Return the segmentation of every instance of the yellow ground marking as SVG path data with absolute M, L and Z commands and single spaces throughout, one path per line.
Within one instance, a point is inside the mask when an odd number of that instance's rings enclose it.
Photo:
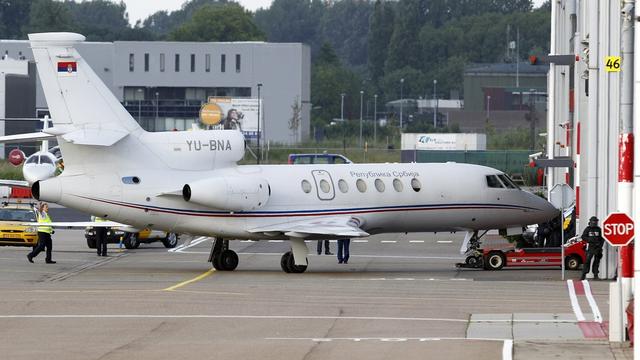
M 177 284 L 170 287 L 163 289 L 166 291 L 173 291 L 179 288 L 189 284 L 194 283 L 203 279 L 211 275 L 215 272 L 215 269 L 211 269 L 206 272 L 194 278 Z

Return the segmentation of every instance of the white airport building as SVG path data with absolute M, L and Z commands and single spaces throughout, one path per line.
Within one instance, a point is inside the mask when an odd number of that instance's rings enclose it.
M 199 110 L 209 97 L 228 97 L 240 99 L 261 98 L 262 138 L 264 142 L 292 143 L 308 138 L 310 125 L 310 50 L 308 46 L 300 43 L 234 42 L 225 43 L 212 42 L 117 41 L 113 42 L 86 42 L 78 45 L 77 49 L 92 68 L 140 124 L 149 131 L 180 130 L 189 129 L 198 118 Z M 33 57 L 27 40 L 0 40 L 0 53 L 5 58 L 31 61 Z M 47 104 L 36 75 L 35 106 L 32 117 L 46 112 Z M 298 128 L 290 129 L 290 123 L 296 102 L 300 108 Z M 2 100 L 6 103 L 14 102 L 23 96 L 12 96 Z M 13 91 L 7 87 L 6 91 L 9 95 Z

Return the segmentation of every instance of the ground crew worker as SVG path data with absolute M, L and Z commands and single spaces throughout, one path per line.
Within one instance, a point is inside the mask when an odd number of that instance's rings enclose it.
M 602 257 L 602 249 L 605 241 L 601 235 L 602 231 L 598 224 L 598 217 L 592 216 L 589 220 L 588 226 L 584 231 L 581 237 L 583 240 L 587 242 L 587 248 L 586 261 L 583 268 L 581 280 L 585 279 L 591 269 L 594 275 L 594 279 L 598 280 L 599 268 L 599 264 Z M 594 264 L 591 266 L 592 259 Z
M 51 226 L 37 226 L 38 244 L 27 256 L 29 262 L 33 264 L 33 258 L 46 248 L 46 255 L 45 262 L 48 264 L 54 264 L 57 262 L 52 260 L 52 240 L 51 236 L 54 232 Z M 45 203 L 41 203 L 36 215 L 37 221 L 40 224 L 44 224 L 52 222 L 48 212 L 49 206 Z
M 350 238 L 347 238 L 343 239 L 339 239 L 338 242 L 338 251 L 337 256 L 339 264 L 348 264 L 348 262 L 350 255 L 350 243 L 351 239 Z
M 95 227 L 97 256 L 107 257 L 107 234 L 109 229 L 106 227 Z M 99 217 L 95 217 L 94 220 L 96 222 L 104 222 L 107 221 Z
M 317 254 L 320 255 L 322 254 L 322 250 L 323 244 L 324 242 L 325 254 L 326 255 L 333 255 L 330 250 L 330 244 L 329 240 L 318 240 L 317 243 Z

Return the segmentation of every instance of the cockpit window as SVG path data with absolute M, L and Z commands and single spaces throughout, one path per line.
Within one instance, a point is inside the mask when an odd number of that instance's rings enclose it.
M 488 187 L 493 188 L 504 188 L 504 187 L 496 175 L 487 175 L 486 178 Z
M 37 164 L 38 162 L 38 156 L 33 156 L 29 158 L 26 162 L 28 164 Z
M 502 180 L 502 181 L 507 188 L 514 189 L 519 189 L 519 188 L 507 175 L 503 174 L 497 176 Z
M 52 164 L 53 166 L 53 161 L 47 156 L 40 156 L 40 164 Z

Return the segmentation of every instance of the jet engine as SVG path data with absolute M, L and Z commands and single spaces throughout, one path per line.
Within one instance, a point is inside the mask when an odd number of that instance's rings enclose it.
M 59 202 L 61 198 L 62 194 L 62 186 L 59 178 L 56 177 L 45 180 L 37 181 L 32 185 L 31 189 L 33 197 L 37 200 L 51 202 Z
M 232 211 L 243 211 L 254 210 L 263 207 L 268 201 L 270 194 L 270 188 L 268 183 L 265 179 L 244 177 L 215 177 L 200 180 L 184 185 L 183 190 L 183 197 L 185 201 L 217 209 Z

